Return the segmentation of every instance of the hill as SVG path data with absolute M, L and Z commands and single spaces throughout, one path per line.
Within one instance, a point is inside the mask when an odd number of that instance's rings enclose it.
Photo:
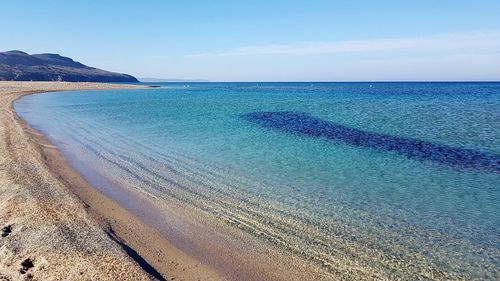
M 21 51 L 10 51 L 6 52 L 0 52 L 0 81 L 58 81 L 81 82 L 139 82 L 136 78 L 130 75 L 106 71 L 96 68 L 87 66 L 70 58 L 55 54 L 38 54 L 30 55 Z

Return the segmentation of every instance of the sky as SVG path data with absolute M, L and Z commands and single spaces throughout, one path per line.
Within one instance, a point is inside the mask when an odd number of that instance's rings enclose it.
M 271 0 L 224 0 L 200 1 L 146 0 L 142 1 L 116 0 L 85 1 L 77 0 L 18 0 L 14 1 L 0 0 L 0 51 L 21 50 L 30 53 L 59 53 L 91 66 L 141 77 L 180 79 L 207 79 L 211 81 L 419 81 L 500 80 L 500 0 L 437 0 L 399 1 L 379 0 L 375 1 Z

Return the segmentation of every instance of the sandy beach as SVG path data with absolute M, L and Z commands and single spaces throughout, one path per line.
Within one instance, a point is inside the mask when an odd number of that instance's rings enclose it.
M 2 1 L 0 23 L 0 109 L 0 281 L 59 280 L 275 281 L 470 280 L 500 280 L 500 40 L 499 1 L 365 1 L 194 1 Z
M 250 281 L 272 280 L 281 281 L 304 280 L 385 280 L 402 279 L 467 280 L 469 276 L 479 276 L 493 280 L 497 271 L 494 260 L 498 255 L 496 249 L 478 247 L 474 244 L 433 232 L 432 236 L 418 228 L 392 226 L 390 231 L 368 225 L 352 228 L 340 218 L 322 221 L 326 226 L 329 222 L 338 233 L 334 236 L 319 236 L 320 232 L 308 232 L 309 226 L 272 210 L 265 197 L 252 206 L 239 193 L 215 194 L 211 192 L 231 192 L 231 187 L 219 190 L 218 180 L 226 176 L 206 174 L 205 168 L 192 161 L 166 168 L 152 165 L 154 173 L 165 172 L 158 186 L 172 193 L 164 193 L 141 189 L 141 183 L 126 175 L 117 181 L 113 166 L 91 161 L 93 169 L 82 169 L 68 151 L 77 151 L 41 127 L 40 131 L 31 128 L 21 117 L 32 110 L 20 107 L 23 103 L 58 111 L 57 103 L 45 103 L 37 98 L 53 98 L 54 94 L 43 94 L 56 91 L 117 90 L 111 91 L 55 94 L 61 98 L 72 98 L 71 94 L 87 97 L 94 95 L 124 99 L 129 104 L 132 98 L 165 95 L 164 89 L 148 89 L 143 86 L 115 84 L 49 82 L 0 82 L 0 280 L 227 280 Z M 99 148 L 112 147 L 118 149 L 119 143 L 129 136 L 112 133 L 110 139 L 99 133 L 108 132 L 106 127 L 89 127 L 70 118 L 78 114 L 71 108 L 65 114 L 52 119 L 55 127 L 69 126 L 79 133 L 76 139 L 97 135 L 89 145 Z M 180 178 L 173 171 L 178 167 L 188 169 L 189 176 L 194 173 L 193 179 L 207 187 L 172 184 Z M 160 139 L 151 144 L 137 135 L 127 150 L 116 150 L 117 154 L 125 156 L 142 147 L 163 143 Z M 477 264 L 467 264 L 467 258 L 448 256 L 449 250 L 470 255 L 481 252 L 482 257 L 475 257 Z M 142 111 L 120 125 L 127 126 L 142 117 Z M 220 196 L 220 201 L 199 200 L 195 197 Z M 417 239 L 433 239 L 433 248 Z M 245 188 L 246 181 L 238 180 L 233 184 Z M 38 119 L 26 118 L 36 129 Z M 308 237 L 323 237 L 324 241 L 316 239 L 309 243 Z M 23 95 L 38 94 L 18 101 Z M 130 114 L 132 110 L 123 110 L 123 114 Z M 273 222 L 269 228 L 263 221 Z M 169 122 L 181 122 L 180 117 Z M 291 215 L 301 215 L 293 209 Z M 199 100 L 193 100 L 188 104 L 196 104 Z
M 224 280 L 216 272 L 183 253 L 174 247 L 153 229 L 143 224 L 133 215 L 86 183 L 84 179 L 69 167 L 62 156 L 42 135 L 28 127 L 15 113 L 11 103 L 23 95 L 55 91 L 112 89 L 132 88 L 137 86 L 90 83 L 38 82 L 0 82 L 0 240 L 0 280 L 170 280 Z
M 142 194 L 121 188 L 116 190 L 120 200 L 108 196 L 87 182 L 70 164 L 60 151 L 39 132 L 33 129 L 17 115 L 13 108 L 13 102 L 25 95 L 61 91 L 120 89 L 132 89 L 140 86 L 93 83 L 41 82 L 0 82 L 0 226 L 2 230 L 0 240 L 0 280 L 250 280 L 304 280 L 310 278 L 317 280 L 330 280 L 330 275 L 282 251 L 278 247 L 259 241 L 251 235 L 232 226 L 230 221 L 214 219 L 173 201 L 165 204 Z

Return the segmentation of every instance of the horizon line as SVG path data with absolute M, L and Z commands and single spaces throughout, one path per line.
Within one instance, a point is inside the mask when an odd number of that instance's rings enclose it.
M 372 80 L 374 81 L 366 80 L 357 80 L 335 81 L 279 81 L 207 81 L 158 81 L 143 81 L 145 82 L 139 80 L 140 83 L 500 83 L 500 80 Z

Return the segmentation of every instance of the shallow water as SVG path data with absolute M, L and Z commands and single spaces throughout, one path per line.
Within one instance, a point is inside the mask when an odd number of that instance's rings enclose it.
M 347 268 L 374 276 L 410 279 L 430 278 L 497 279 L 500 275 L 500 83 L 164 83 L 160 89 L 51 93 L 27 96 L 16 102 L 16 111 L 35 128 L 43 132 L 67 157 L 79 162 L 80 166 L 125 188 L 135 189 L 165 200 L 175 199 L 247 231 L 333 273 Z

